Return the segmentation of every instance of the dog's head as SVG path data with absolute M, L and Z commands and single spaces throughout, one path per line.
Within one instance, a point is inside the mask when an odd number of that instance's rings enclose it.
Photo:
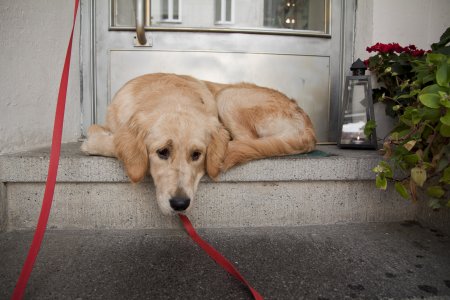
M 149 170 L 154 182 L 156 189 L 157 202 L 163 214 L 170 215 L 188 210 L 192 206 L 199 181 L 206 171 L 211 178 L 215 179 L 219 173 L 229 139 L 229 134 L 220 123 L 217 118 L 202 114 L 197 111 L 184 111 L 162 113 L 157 116 L 147 116 L 143 114 L 138 114 L 132 117 L 125 126 L 119 129 L 115 136 L 115 143 L 117 155 L 124 163 L 128 175 L 132 182 L 138 182 L 142 180 Z

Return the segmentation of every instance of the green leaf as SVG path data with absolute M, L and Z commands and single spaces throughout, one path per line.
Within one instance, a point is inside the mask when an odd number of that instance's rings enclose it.
M 403 160 L 410 165 L 414 166 L 415 165 L 416 165 L 419 160 L 419 158 L 417 154 L 410 154 L 412 155 L 407 155 L 403 157 Z
M 447 158 L 443 157 L 441 157 L 439 161 L 438 159 L 438 164 L 436 168 L 436 172 L 440 172 L 444 171 L 449 164 L 449 162 Z
M 440 128 L 440 134 L 444 137 L 450 137 L 450 126 L 445 124 L 442 124 Z
M 372 172 L 376 173 L 379 174 L 377 173 L 382 173 L 383 171 L 382 167 L 381 167 L 378 165 L 372 169 Z
M 442 182 L 446 184 L 450 184 L 450 167 L 446 167 L 448 168 L 444 169 L 443 174 L 440 180 L 438 181 L 441 182 Z
M 391 167 L 388 163 L 384 161 L 380 161 L 378 165 L 371 170 L 375 173 L 377 173 L 377 179 L 379 175 L 380 175 L 385 178 L 393 178 L 393 173 Z
M 429 93 L 431 94 L 425 94 L 419 95 L 419 99 L 421 103 L 427 107 L 432 108 L 439 108 L 440 106 L 440 99 L 439 95 Z
M 422 107 L 420 111 L 420 113 L 423 119 L 433 121 L 433 122 L 438 121 L 441 116 L 441 112 L 440 109 L 431 108 L 427 107 Z
M 402 95 L 394 97 L 394 99 L 398 100 L 399 99 L 405 99 L 413 97 L 412 95 L 408 94 L 402 94 Z
M 441 204 L 439 200 L 440 199 L 431 199 L 429 203 L 429 206 L 433 209 L 439 209 L 441 208 Z
M 409 116 L 403 115 L 399 117 L 400 121 L 409 126 L 413 126 L 412 122 L 411 122 L 410 118 L 407 117 Z
M 399 137 L 399 132 L 393 132 L 389 135 L 389 139 L 391 140 L 398 141 Z
M 450 108 L 450 100 L 447 98 L 445 98 L 441 97 L 440 102 L 441 105 L 447 108 Z
M 445 89 L 436 84 L 431 85 L 427 86 L 421 90 L 420 94 L 437 93 L 440 91 L 444 91 Z
M 438 199 L 443 197 L 445 193 L 444 189 L 440 186 L 429 186 L 426 191 L 427 195 L 434 198 L 438 198 Z
M 443 63 L 437 70 L 436 75 L 436 79 L 437 83 L 441 86 L 447 86 L 449 85 L 448 70 L 447 71 L 448 65 L 445 63 Z
M 446 56 L 444 54 L 434 53 L 429 53 L 426 59 L 427 63 L 432 64 L 440 64 L 438 63 L 442 62 L 446 61 Z
M 423 167 L 425 167 L 425 169 L 433 168 L 433 165 L 431 163 L 427 162 L 423 162 Z
M 383 190 L 386 190 L 387 186 L 387 180 L 383 173 L 378 173 L 376 177 L 376 187 Z
M 406 199 L 409 199 L 410 197 L 409 193 L 408 193 L 406 188 L 402 183 L 398 182 L 395 183 L 395 187 L 396 191 L 400 194 L 400 196 Z
M 417 109 L 416 108 L 408 107 L 405 110 L 404 114 L 400 116 L 400 120 L 404 123 L 409 126 L 417 125 L 422 119 L 423 114 Z
M 413 113 L 411 117 L 412 124 L 415 125 L 419 124 L 421 122 L 423 115 L 421 114 L 417 111 L 418 112 Z
M 422 83 L 424 84 L 428 84 L 426 83 L 430 82 L 434 81 L 435 77 L 435 74 L 429 74 L 427 75 L 422 78 Z
M 369 120 L 364 127 L 364 134 L 366 137 L 370 137 L 376 127 L 377 126 L 375 121 L 373 120 Z
M 379 165 L 381 166 L 384 174 L 387 178 L 391 178 L 393 177 L 393 173 L 391 167 L 388 163 L 384 161 L 380 161 Z
M 450 126 L 450 109 L 448 110 L 447 110 L 446 114 L 440 118 L 440 120 L 443 124 L 448 125 Z
M 431 47 L 433 50 L 434 51 L 438 50 L 441 48 L 446 46 L 450 41 L 450 27 L 448 27 L 445 32 L 441 35 L 440 40 L 439 42 L 435 43 L 432 44 Z
M 427 174 L 425 169 L 419 167 L 415 167 L 411 169 L 411 177 L 414 182 L 419 186 L 422 187 L 427 178 Z
M 410 128 L 406 129 L 405 129 L 398 132 L 398 138 L 403 138 L 409 134 L 411 130 Z

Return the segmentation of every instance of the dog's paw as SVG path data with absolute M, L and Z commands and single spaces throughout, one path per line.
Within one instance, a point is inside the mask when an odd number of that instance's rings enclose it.
M 91 153 L 89 149 L 89 140 L 85 140 L 82 144 L 80 148 L 83 153 L 88 155 L 92 154 Z
M 87 131 L 88 138 L 91 136 L 98 134 L 105 135 L 109 135 L 112 133 L 102 126 L 97 124 L 92 124 L 88 129 L 88 133 Z
M 222 172 L 225 172 L 237 164 L 239 160 L 239 156 L 237 151 L 236 150 L 236 142 L 231 140 L 228 144 L 224 160 L 220 169 L 221 169 Z
M 87 140 L 84 141 L 81 146 L 81 151 L 86 154 L 91 155 L 98 155 L 111 157 L 115 157 L 114 144 L 113 140 L 114 138 L 112 133 L 103 127 L 99 125 L 95 125 L 90 126 L 88 130 L 87 136 Z

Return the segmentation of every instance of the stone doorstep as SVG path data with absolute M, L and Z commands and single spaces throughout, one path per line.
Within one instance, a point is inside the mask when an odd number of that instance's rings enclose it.
M 196 227 L 203 228 L 294 226 L 345 223 L 388 222 L 414 219 L 416 206 L 396 195 L 393 189 L 386 193 L 376 189 L 371 181 L 319 181 L 315 182 L 289 182 L 269 183 L 265 182 L 237 183 L 200 183 L 193 205 L 188 215 Z M 181 228 L 177 218 L 168 217 L 161 214 L 156 202 L 153 185 L 142 183 L 134 186 L 128 183 L 61 183 L 56 186 L 49 225 L 50 229 L 120 229 Z M 38 217 L 44 189 L 44 183 L 9 183 L 6 190 L 8 206 L 8 230 L 33 228 Z
M 381 158 L 377 151 L 367 150 L 344 150 L 332 145 L 319 145 L 317 149 L 330 154 L 326 157 L 304 156 L 297 155 L 264 159 L 251 162 L 234 168 L 224 174 L 220 175 L 218 182 L 262 182 L 299 181 L 346 180 L 374 180 L 374 175 L 371 170 Z M 121 164 L 117 159 L 84 155 L 80 150 L 80 143 L 69 143 L 62 146 L 58 176 L 58 182 L 129 182 Z M 46 182 L 49 157 L 49 149 L 45 148 L 26 152 L 4 155 L 0 155 L 0 182 Z M 206 175 L 201 182 L 212 182 Z
M 297 226 L 315 224 L 352 223 L 398 221 L 415 218 L 415 206 L 399 198 L 392 189 L 387 193 L 374 188 L 372 167 L 376 165 L 380 157 L 375 151 L 362 151 L 341 150 L 334 146 L 319 146 L 319 149 L 331 155 L 326 157 L 300 156 L 291 156 L 259 160 L 237 167 L 222 175 L 217 183 L 205 176 L 201 182 L 192 208 L 189 215 L 196 226 L 206 228 L 219 227 Z M 79 143 L 63 145 L 60 167 L 49 226 L 58 229 L 131 229 L 154 228 L 180 228 L 176 219 L 162 216 L 154 199 L 154 187 L 149 178 L 141 184 L 130 185 L 121 165 L 116 159 L 83 155 L 79 150 Z M 8 230 L 33 228 L 37 219 L 44 189 L 49 155 L 48 148 L 19 154 L 0 156 L 0 180 L 5 183 L 3 203 L 8 206 L 7 216 L 1 217 Z

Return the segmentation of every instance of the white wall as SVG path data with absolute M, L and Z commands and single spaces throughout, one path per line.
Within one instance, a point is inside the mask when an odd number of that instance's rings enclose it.
M 50 145 L 59 83 L 72 22 L 74 1 L 48 0 L 0 0 L 0 154 L 20 151 L 36 147 Z M 78 46 L 79 25 L 76 28 L 66 108 L 63 141 L 76 141 L 80 134 L 80 92 Z
M 355 29 L 354 60 L 358 58 L 366 59 L 372 55 L 364 50 L 369 46 L 373 45 L 378 42 L 385 43 L 389 43 L 396 42 L 403 46 L 413 44 L 422 49 L 428 50 L 433 42 L 437 42 L 442 34 L 450 24 L 450 0 L 357 0 L 357 5 Z M 378 138 L 384 138 L 390 131 L 394 124 L 394 120 L 386 116 L 384 110 L 384 104 L 378 102 L 374 107 Z M 372 84 L 377 84 L 374 80 Z
M 437 42 L 441 35 L 450 24 L 450 0 L 357 0 L 356 26 L 354 56 L 356 58 L 366 59 L 371 55 L 364 50 L 368 47 L 378 42 L 386 43 L 397 42 L 404 46 L 414 44 L 418 47 L 427 50 L 433 42 Z

